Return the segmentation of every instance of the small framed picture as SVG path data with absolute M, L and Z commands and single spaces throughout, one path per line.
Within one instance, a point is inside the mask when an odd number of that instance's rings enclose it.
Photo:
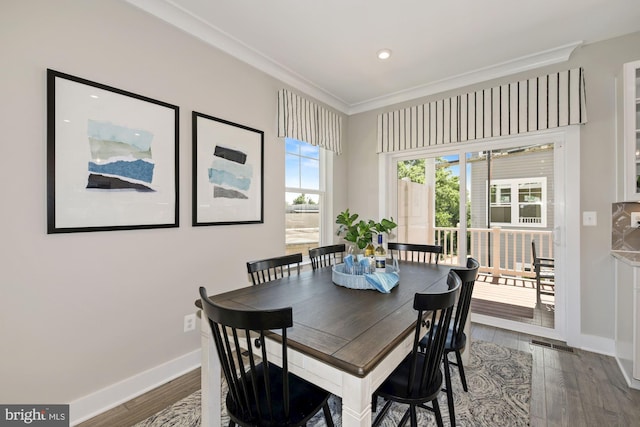
M 197 112 L 192 112 L 193 140 L 193 209 L 192 226 L 263 223 L 263 161 L 264 135 L 262 131 Z

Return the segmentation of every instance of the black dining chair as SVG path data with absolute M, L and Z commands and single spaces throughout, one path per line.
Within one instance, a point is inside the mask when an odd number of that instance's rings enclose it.
M 256 285 L 274 280 L 287 276 L 291 276 L 292 270 L 298 275 L 300 272 L 300 265 L 302 261 L 302 254 L 298 253 L 294 254 L 248 262 L 246 263 L 248 273 L 251 277 L 254 286 Z
M 379 396 L 386 400 L 385 404 L 376 417 L 373 426 L 379 426 L 393 402 L 410 405 L 399 424 L 401 427 L 410 419 L 410 426 L 417 427 L 417 407 L 423 408 L 434 412 L 438 426 L 443 426 L 442 417 L 437 400 L 442 388 L 442 374 L 441 367 L 447 333 L 452 316 L 453 309 L 458 292 L 461 285 L 461 279 L 455 272 L 450 271 L 447 278 L 448 290 L 441 293 L 415 294 L 413 308 L 418 311 L 412 351 L 389 376 L 374 393 L 374 403 Z M 429 329 L 425 337 L 427 344 L 424 351 L 420 351 L 419 343 L 424 333 L 423 326 Z M 425 405 L 431 401 L 431 408 Z
M 555 262 L 553 258 L 545 257 L 538 257 L 534 240 L 531 241 L 533 264 L 535 274 L 537 303 L 539 307 L 541 303 L 541 295 L 555 295 Z
M 478 261 L 473 258 L 469 257 L 466 264 L 466 268 L 452 268 L 452 271 L 456 273 L 460 278 L 462 283 L 460 292 L 456 306 L 454 319 L 449 328 L 446 339 L 443 359 L 448 408 L 450 417 L 451 425 L 455 427 L 455 413 L 453 391 L 451 381 L 450 365 L 458 366 L 461 382 L 466 393 L 468 389 L 461 354 L 466 346 L 467 338 L 464 330 L 467 320 L 471 302 L 474 285 L 478 275 L 479 267 Z M 429 342 L 426 336 L 419 344 L 421 349 L 426 349 L 429 344 Z M 456 362 L 449 361 L 448 354 L 455 353 Z
M 426 263 L 433 264 L 438 264 L 440 256 L 444 252 L 442 246 L 438 245 L 416 244 L 406 243 L 388 242 L 388 250 L 390 253 L 392 261 L 394 259 Z
M 346 248 L 345 244 L 338 244 L 334 245 L 324 246 L 309 249 L 309 255 L 313 270 L 324 267 L 328 267 L 343 262 Z
M 205 288 L 201 286 L 199 290 L 204 312 L 209 322 L 223 374 L 228 386 L 228 391 L 225 402 L 230 421 L 229 426 L 303 426 L 317 413 L 322 409 L 328 426 L 334 426 L 328 403 L 330 393 L 288 372 L 287 347 L 287 329 L 293 325 L 292 307 L 269 310 L 240 310 L 219 306 L 209 299 Z M 279 331 L 280 335 L 275 339 L 280 342 L 281 352 L 273 358 L 281 360 L 281 367 L 270 361 L 266 348 L 266 336 L 275 335 L 273 331 Z M 243 360 L 243 349 L 247 350 L 244 354 L 248 361 Z

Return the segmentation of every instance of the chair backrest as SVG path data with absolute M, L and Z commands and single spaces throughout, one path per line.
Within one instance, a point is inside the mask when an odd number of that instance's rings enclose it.
M 205 287 L 199 287 L 203 310 L 209 322 L 223 373 L 228 386 L 227 402 L 229 415 L 246 421 L 252 420 L 251 425 L 266 425 L 268 420 L 273 421 L 274 413 L 284 413 L 287 420 L 289 416 L 289 394 L 286 328 L 292 327 L 292 307 L 273 310 L 242 310 L 226 308 L 216 304 L 209 299 Z M 266 350 L 265 337 L 270 334 L 270 330 L 279 330 L 282 338 L 282 369 L 274 369 L 270 364 Z M 273 395 L 283 396 L 283 402 L 271 402 Z M 273 369 L 276 375 L 265 374 L 265 370 Z M 253 351 L 260 352 L 261 361 L 256 358 Z M 244 354 L 248 361 L 244 361 L 242 348 L 248 349 Z M 277 405 L 284 406 L 283 410 L 279 411 Z M 274 387 L 282 387 L 282 390 L 275 390 Z
M 414 298 L 413 308 L 418 311 L 411 361 L 407 385 L 407 395 L 411 397 L 413 393 L 423 389 L 433 383 L 441 373 L 440 368 L 445 346 L 448 331 L 457 294 L 461 285 L 461 279 L 454 271 L 450 271 L 447 278 L 448 290 L 442 293 L 424 294 L 417 293 Z M 420 327 L 426 325 L 429 329 L 426 336 L 427 340 L 425 351 L 421 353 L 419 344 L 425 331 Z M 424 363 L 418 363 L 420 358 L 424 358 Z
M 336 245 L 332 245 L 313 248 L 309 249 L 309 255 L 313 270 L 315 270 L 319 268 L 331 266 L 343 262 L 345 252 L 346 248 L 345 244 L 338 244 Z
M 535 242 L 533 239 L 531 242 L 531 246 L 533 263 L 535 264 L 537 259 L 537 255 L 536 251 Z
M 470 308 L 473 290 L 475 282 L 478 276 L 479 266 L 479 262 L 473 258 L 469 257 L 466 264 L 466 268 L 456 268 L 452 269 L 460 278 L 462 283 L 457 305 L 456 306 L 455 316 L 452 327 L 453 335 L 456 340 L 460 340 L 462 337 Z
M 388 249 L 391 255 L 391 259 L 420 262 L 432 264 L 438 264 L 440 255 L 444 252 L 442 246 L 438 245 L 414 244 L 406 243 L 388 242 Z
M 302 261 L 302 254 L 300 253 L 277 257 L 254 261 L 247 262 L 247 270 L 251 277 L 253 284 L 255 285 L 275 280 L 282 277 L 291 275 L 292 267 L 296 274 L 300 274 L 300 264 Z

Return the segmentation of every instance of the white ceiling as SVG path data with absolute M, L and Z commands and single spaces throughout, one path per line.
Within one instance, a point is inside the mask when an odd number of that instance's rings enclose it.
M 565 61 L 576 47 L 640 30 L 640 0 L 167 0 L 126 0 L 132 4 L 303 91 L 347 114 L 356 113 L 548 64 Z M 387 47 L 394 52 L 388 61 L 377 60 L 376 51 Z

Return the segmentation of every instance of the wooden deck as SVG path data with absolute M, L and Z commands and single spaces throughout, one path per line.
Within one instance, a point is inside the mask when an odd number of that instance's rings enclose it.
M 535 281 L 531 279 L 510 277 L 497 277 L 480 273 L 474 287 L 471 308 L 472 313 L 480 314 L 508 319 L 530 324 L 554 328 L 554 296 L 541 295 L 542 303 L 537 307 L 536 298 Z

